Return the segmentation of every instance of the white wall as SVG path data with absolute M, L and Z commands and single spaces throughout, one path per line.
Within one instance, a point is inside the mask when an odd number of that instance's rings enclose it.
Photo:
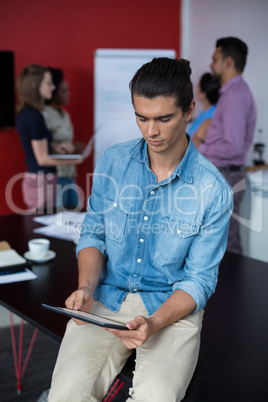
M 94 80 L 94 122 L 95 130 L 99 129 L 95 141 L 95 149 L 94 162 L 96 162 L 103 151 L 114 144 L 136 138 L 141 137 L 141 133 L 137 125 L 130 94 L 129 83 L 136 72 L 142 65 L 150 61 L 155 57 L 168 57 L 172 58 L 176 57 L 176 51 L 169 49 L 97 49 L 95 53 Z
M 181 57 L 190 60 L 193 72 L 192 75 L 193 84 L 196 85 L 200 76 L 206 71 L 210 71 L 209 66 L 212 54 L 214 52 L 216 39 L 226 36 L 237 36 L 247 43 L 249 51 L 246 67 L 244 73 L 244 77 L 251 89 L 255 98 L 258 114 L 254 142 L 265 142 L 266 148 L 264 158 L 268 164 L 268 55 L 267 47 L 268 33 L 268 0 L 182 0 L 182 17 L 181 26 L 182 28 Z M 252 150 L 248 154 L 249 164 L 250 164 L 254 156 Z M 200 105 L 197 105 L 196 113 L 200 112 Z M 263 129 L 262 135 L 258 130 Z

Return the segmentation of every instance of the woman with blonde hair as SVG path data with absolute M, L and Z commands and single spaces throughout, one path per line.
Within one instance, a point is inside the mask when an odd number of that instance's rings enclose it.
M 17 85 L 19 101 L 18 105 L 17 128 L 26 158 L 27 172 L 24 177 L 22 184 L 23 199 L 28 208 L 34 211 L 42 209 L 51 209 L 55 206 L 57 181 L 56 166 L 62 166 L 70 164 L 69 160 L 62 160 L 54 159 L 49 156 L 52 153 L 70 153 L 74 150 L 72 144 L 64 143 L 53 143 L 52 138 L 52 133 L 47 129 L 41 112 L 44 108 L 45 100 L 51 99 L 54 88 L 51 73 L 46 67 L 36 64 L 32 64 L 24 68 L 19 75 Z M 78 164 L 83 162 L 87 156 L 71 161 L 72 164 Z
M 62 69 L 49 67 L 49 71 L 51 72 L 55 88 L 53 91 L 51 99 L 46 101 L 45 107 L 42 113 L 47 127 L 51 131 L 53 138 L 53 142 L 61 143 L 66 142 L 73 145 L 75 149 L 75 152 L 79 152 L 78 142 L 74 142 L 74 128 L 69 114 L 64 107 L 64 106 L 68 104 L 70 95 L 68 82 L 65 79 L 64 74 Z M 57 201 L 57 207 L 61 206 L 75 208 L 80 205 L 79 195 L 77 189 L 76 178 L 76 169 L 74 165 L 70 164 L 69 166 L 58 166 L 57 169 L 58 182 Z M 81 148 L 82 150 L 82 145 L 80 142 Z

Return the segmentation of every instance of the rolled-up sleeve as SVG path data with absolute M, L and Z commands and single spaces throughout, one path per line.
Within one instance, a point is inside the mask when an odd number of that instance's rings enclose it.
M 228 237 L 229 221 L 233 208 L 233 197 L 231 187 L 228 188 L 217 196 L 204 217 L 203 225 L 200 227 L 200 231 L 194 240 L 191 246 L 185 262 L 184 269 L 185 274 L 184 279 L 173 284 L 173 291 L 180 289 L 188 293 L 196 301 L 196 308 L 195 312 L 205 307 L 208 300 L 214 292 L 216 287 L 218 275 L 219 265 L 225 252 Z
M 77 255 L 82 249 L 92 247 L 96 247 L 105 257 L 106 253 L 105 239 L 104 214 L 104 209 L 103 198 L 101 194 L 101 190 L 104 185 L 103 180 L 103 176 L 100 172 L 102 163 L 102 157 L 96 167 L 96 169 L 93 178 L 93 182 L 92 191 L 88 201 L 87 209 L 87 213 L 83 222 L 81 226 L 80 237 L 76 250 Z

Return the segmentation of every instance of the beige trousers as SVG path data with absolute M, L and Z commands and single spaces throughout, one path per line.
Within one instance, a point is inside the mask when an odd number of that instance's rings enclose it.
M 116 337 L 102 328 L 91 324 L 77 325 L 71 320 L 68 324 L 60 349 L 53 375 L 48 401 L 53 402 L 101 402 L 117 374 L 119 374 L 132 352 Z M 203 313 L 203 309 L 163 329 L 151 337 L 143 346 L 136 349 L 136 365 L 133 378 L 133 387 L 130 388 L 128 401 L 153 402 L 173 402 L 182 400 L 193 374 L 198 358 Z M 98 302 L 94 303 L 91 312 L 109 318 L 113 318 L 122 323 L 126 323 L 138 315 L 148 316 L 139 293 L 126 295 L 126 297 L 118 313 L 113 313 Z

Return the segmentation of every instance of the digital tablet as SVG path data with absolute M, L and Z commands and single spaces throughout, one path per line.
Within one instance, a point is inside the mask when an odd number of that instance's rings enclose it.
M 96 325 L 106 328 L 110 328 L 122 330 L 127 330 L 129 329 L 125 325 L 114 320 L 109 319 L 95 315 L 96 314 L 89 313 L 79 310 L 75 310 L 67 308 L 58 307 L 52 306 L 45 304 L 41 303 L 43 307 L 52 311 L 77 319 Z
M 93 135 L 93 136 L 89 141 L 84 150 L 80 153 L 75 153 L 57 154 L 49 154 L 48 156 L 53 159 L 80 159 L 85 156 L 87 152 L 90 151 L 91 148 L 95 139 L 95 135 Z
M 86 154 L 92 150 L 93 144 L 95 140 L 98 129 L 99 131 L 99 126 L 95 131 L 84 149 L 81 153 L 75 153 L 57 154 L 49 154 L 48 156 L 53 159 L 71 159 L 69 160 L 76 159 L 80 159 L 86 155 Z

